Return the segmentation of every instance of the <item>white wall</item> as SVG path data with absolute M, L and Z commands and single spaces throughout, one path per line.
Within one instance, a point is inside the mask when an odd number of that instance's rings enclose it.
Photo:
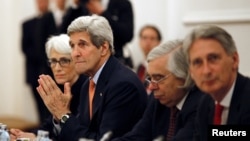
M 187 33 L 195 26 L 201 24 L 205 24 L 209 23 L 218 25 L 224 28 L 232 35 L 235 40 L 240 56 L 240 66 L 239 71 L 244 74 L 250 76 L 250 66 L 248 63 L 249 58 L 248 56 L 250 41 L 248 38 L 250 35 L 250 0 L 209 0 L 211 1 L 203 0 L 159 0 L 155 1 L 145 0 L 132 0 L 134 7 L 136 19 L 135 28 L 135 37 L 130 46 L 129 47 L 133 52 L 132 57 L 136 59 L 135 64 L 137 65 L 142 58 L 140 50 L 138 47 L 138 40 L 137 42 L 138 32 L 139 28 L 145 23 L 152 23 L 158 25 L 163 33 L 164 41 L 179 38 L 184 38 Z
M 167 31 L 166 31 L 168 16 L 167 17 L 168 12 L 167 5 L 167 0 L 157 0 L 157 2 L 152 0 L 129 0 L 132 2 L 133 6 L 135 21 L 134 19 L 135 29 L 134 34 L 134 38 L 128 45 L 128 47 L 132 53 L 132 57 L 134 61 L 134 66 L 136 67 L 143 59 L 143 55 L 138 45 L 138 36 L 140 28 L 146 24 L 152 24 L 158 27 L 161 31 L 163 38 L 163 40 L 166 39 L 167 35 Z
M 250 76 L 250 66 L 248 62 L 249 58 L 249 48 L 250 42 L 249 38 L 250 34 L 250 0 L 237 0 L 239 1 L 231 0 L 219 0 L 221 1 L 215 0 L 210 1 L 200 0 L 187 0 L 189 1 L 182 0 L 182 7 L 183 11 L 182 18 L 183 26 L 179 28 L 184 30 L 182 31 L 187 31 L 191 28 L 199 24 L 205 24 L 209 23 L 211 24 L 215 24 L 222 27 L 228 31 L 233 37 L 236 43 L 240 57 L 240 64 L 239 71 L 244 74 Z M 192 3 L 192 5 L 189 4 Z
M 158 0 L 154 1 L 150 0 L 131 0 L 134 9 L 135 17 L 135 37 L 128 47 L 133 51 L 133 56 L 136 61 L 140 60 L 142 56 L 137 42 L 138 30 L 145 24 L 151 23 L 156 25 L 161 29 L 163 36 L 163 42 L 167 40 L 178 38 L 183 38 L 192 27 L 204 23 L 215 23 L 227 29 L 233 36 L 237 44 L 240 56 L 240 72 L 250 76 L 250 66 L 247 61 L 249 60 L 248 54 L 249 50 L 248 47 L 250 44 L 249 36 L 250 32 L 250 0 L 209 0 L 211 1 L 203 0 Z M 20 25 L 23 20 L 35 14 L 34 0 L 0 0 L 0 16 L 1 20 L 0 25 L 0 43 L 2 47 L 2 51 L 0 53 L 0 62 L 1 66 L 0 73 L 0 92 L 1 96 L 0 101 L 0 116 L 9 115 L 19 116 L 32 121 L 37 121 L 37 114 L 35 110 L 33 98 L 29 88 L 25 83 L 24 78 L 24 59 L 21 52 L 20 41 Z
M 23 56 L 21 52 L 20 41 L 20 27 L 22 19 L 24 15 L 28 15 L 28 12 L 32 13 L 32 9 L 33 5 L 32 5 L 32 0 L 25 2 L 30 2 L 25 4 L 21 1 L 9 0 L 1 0 L 0 9 L 1 26 L 0 27 L 0 42 L 2 50 L 0 53 L 0 62 L 1 66 L 0 73 L 0 92 L 1 96 L 0 101 L 0 117 L 5 116 L 11 116 L 22 117 L 28 120 L 36 122 L 37 120 L 37 116 L 32 97 L 29 87 L 24 83 L 24 60 Z M 26 13 L 22 10 L 27 9 Z

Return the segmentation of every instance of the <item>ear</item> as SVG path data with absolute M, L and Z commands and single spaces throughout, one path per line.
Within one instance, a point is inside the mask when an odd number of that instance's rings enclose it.
M 237 52 L 236 52 L 234 53 L 233 53 L 232 57 L 233 65 L 233 69 L 238 70 L 239 62 L 239 56 Z
M 105 41 L 103 45 L 102 44 L 100 50 L 101 52 L 101 56 L 105 56 L 110 52 L 109 45 L 107 41 Z

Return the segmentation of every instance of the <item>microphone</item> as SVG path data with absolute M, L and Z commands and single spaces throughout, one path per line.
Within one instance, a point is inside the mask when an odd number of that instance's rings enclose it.
M 96 140 L 84 138 L 79 138 L 79 140 L 77 141 L 94 141 Z
M 164 137 L 161 135 L 159 136 L 152 141 L 164 141 Z
M 109 141 L 113 133 L 111 132 L 113 131 L 109 131 L 105 133 L 100 140 L 101 141 Z

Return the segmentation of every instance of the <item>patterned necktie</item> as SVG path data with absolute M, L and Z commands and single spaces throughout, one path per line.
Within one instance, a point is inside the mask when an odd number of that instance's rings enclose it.
M 92 119 L 92 107 L 93 103 L 92 105 L 95 90 L 95 84 L 92 78 L 91 80 L 90 78 L 89 83 L 89 107 L 90 119 Z
M 221 125 L 221 117 L 223 109 L 223 107 L 224 106 L 220 105 L 220 103 L 217 103 L 215 106 L 214 120 L 214 125 Z
M 167 135 L 166 140 L 166 141 L 170 141 L 173 137 L 175 133 L 176 124 L 177 118 L 177 114 L 179 110 L 178 111 L 177 106 L 176 108 L 175 106 L 171 108 L 170 111 L 170 115 L 169 126 Z

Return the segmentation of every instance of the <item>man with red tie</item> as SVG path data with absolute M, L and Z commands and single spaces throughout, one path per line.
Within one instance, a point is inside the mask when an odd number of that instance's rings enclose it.
M 238 72 L 239 62 L 239 56 L 235 44 L 231 35 L 226 31 L 220 27 L 212 25 L 203 25 L 192 30 L 190 34 L 188 34 L 184 41 L 184 49 L 187 54 L 189 65 L 189 70 L 193 79 L 198 87 L 207 94 L 202 97 L 198 109 L 196 129 L 195 139 L 199 141 L 206 141 L 208 137 L 208 125 L 250 125 L 250 79 L 244 76 Z

